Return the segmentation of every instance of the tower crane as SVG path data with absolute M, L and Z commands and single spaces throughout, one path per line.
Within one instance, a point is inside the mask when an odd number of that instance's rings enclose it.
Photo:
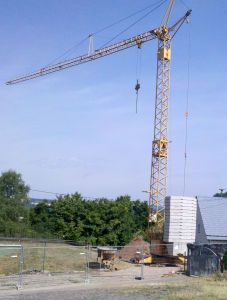
M 148 227 L 153 222 L 157 224 L 163 220 L 164 216 L 164 201 L 166 196 L 167 184 L 168 142 L 168 113 L 169 101 L 170 79 L 171 44 L 172 39 L 191 13 L 192 10 L 188 10 L 183 17 L 170 27 L 168 26 L 173 7 L 174 0 L 170 0 L 160 25 L 158 28 L 140 34 L 103 48 L 93 51 L 92 36 L 89 36 L 89 50 L 87 54 L 52 65 L 42 68 L 37 71 L 21 76 L 7 82 L 6 83 L 7 85 L 11 85 L 39 77 L 81 64 L 86 63 L 135 46 L 141 47 L 141 45 L 151 40 L 158 39 L 157 64 L 156 87 L 155 107 L 154 130 L 154 136 L 152 144 L 152 155 L 151 170 L 149 198 Z

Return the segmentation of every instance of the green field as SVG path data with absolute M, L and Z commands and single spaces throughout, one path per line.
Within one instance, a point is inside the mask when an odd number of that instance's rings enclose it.
M 26 273 L 41 271 L 43 270 L 43 263 L 46 272 L 61 272 L 80 271 L 85 270 L 86 260 L 86 251 L 85 247 L 73 247 L 66 244 L 47 244 L 46 252 L 44 256 L 44 243 L 38 243 L 22 242 L 21 244 L 24 248 L 24 255 L 23 272 Z M 20 258 L 21 249 L 14 249 L 4 248 L 0 247 L 0 275 L 17 274 L 19 270 Z M 90 261 L 97 261 L 97 253 L 94 251 L 90 251 Z M 2 242 L 1 240 L 1 245 L 5 244 L 7 245 L 20 244 L 16 243 Z
M 47 246 L 45 256 L 44 253 L 44 243 L 25 242 L 21 242 L 21 244 L 24 248 L 24 252 L 23 273 L 31 273 L 43 271 L 43 264 L 45 272 L 63 272 L 84 271 L 86 266 L 86 248 L 83 246 L 71 246 L 67 244 L 52 243 L 48 243 Z M 20 260 L 20 254 L 21 250 L 19 249 L 0 248 L 0 276 L 14 274 L 18 274 L 19 270 Z M 89 260 L 91 268 L 90 271 L 95 270 L 95 269 L 91 267 L 95 265 L 99 268 L 99 264 L 97 262 L 97 253 L 96 249 L 91 249 L 89 253 Z M 127 268 L 132 265 L 125 262 L 116 261 L 116 267 L 123 269 Z M 5 241 L 3 243 L 1 240 L 1 245 L 5 245 L 14 244 L 19 245 L 18 242 L 13 243 Z
M 13 248 L 11 249 L 0 248 L 0 257 L 3 256 L 12 255 L 16 252 L 15 251 Z
M 138 297 L 138 299 L 152 299 L 156 300 L 160 299 L 167 300 L 227 300 L 227 271 L 223 274 L 216 274 L 207 278 L 203 277 L 185 281 L 179 283 L 163 284 L 152 284 L 151 286 L 147 286 L 133 287 L 129 289 L 125 289 L 121 292 L 128 295 L 131 294 Z

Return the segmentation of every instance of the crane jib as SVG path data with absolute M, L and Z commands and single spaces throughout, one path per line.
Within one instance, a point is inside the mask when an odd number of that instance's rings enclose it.
M 45 75 L 65 69 L 74 66 L 81 64 L 112 54 L 126 49 L 135 46 L 140 46 L 144 43 L 153 39 L 157 38 L 157 33 L 156 35 L 155 29 L 133 37 L 104 48 L 96 50 L 91 55 L 87 54 L 53 65 L 43 68 L 35 72 L 30 73 L 26 75 L 18 77 L 5 83 L 9 85 L 21 82 Z
M 90 55 L 89 53 L 75 58 L 71 59 L 49 66 L 42 68 L 37 71 L 24 75 L 18 77 L 5 83 L 8 85 L 10 85 L 18 83 L 38 77 L 46 75 L 55 72 L 74 66 L 81 64 L 112 54 L 126 49 L 137 45 L 140 48 L 142 44 L 156 38 L 161 39 L 162 33 L 160 26 L 159 28 L 152 30 L 146 32 L 141 34 L 106 47 L 101 49 L 96 50 Z M 166 38 L 168 34 L 172 31 L 175 33 L 170 37 L 171 40 L 184 22 L 187 17 L 191 14 L 191 10 L 188 10 L 184 16 L 175 23 L 172 27 L 166 28 L 164 33 Z

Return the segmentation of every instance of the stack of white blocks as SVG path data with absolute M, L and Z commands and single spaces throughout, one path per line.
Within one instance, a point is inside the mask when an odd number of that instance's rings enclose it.
M 165 204 L 165 213 L 164 236 L 164 242 L 172 243 L 168 247 L 168 254 L 170 255 L 185 254 L 187 250 L 187 243 L 195 243 L 196 229 L 197 203 L 197 199 L 193 197 L 174 196 L 166 197 Z

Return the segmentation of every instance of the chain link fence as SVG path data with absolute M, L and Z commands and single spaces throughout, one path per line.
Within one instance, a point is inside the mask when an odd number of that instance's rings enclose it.
M 19 289 L 26 286 L 45 286 L 75 283 L 89 283 L 92 281 L 100 281 L 104 282 L 118 278 L 122 281 L 127 280 L 141 280 L 148 278 L 154 277 L 158 269 L 154 272 L 150 266 L 170 264 L 174 265 L 174 260 L 170 260 L 171 257 L 166 255 L 167 244 L 149 244 L 145 242 L 136 245 L 118 246 L 111 247 L 101 246 L 99 247 L 90 245 L 82 246 L 76 246 L 68 244 L 52 244 L 45 241 L 40 243 L 17 245 L 1 245 L 0 250 L 0 289 L 5 289 L 15 287 Z

